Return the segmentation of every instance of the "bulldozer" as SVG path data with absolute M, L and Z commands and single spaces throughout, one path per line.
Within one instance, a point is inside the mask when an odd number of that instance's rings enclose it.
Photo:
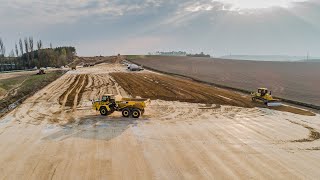
M 282 105 L 280 101 L 278 99 L 274 99 L 272 95 L 271 91 L 270 91 L 266 88 L 258 88 L 257 92 L 253 92 L 251 93 L 252 101 L 255 102 L 258 100 L 262 101 L 263 103 L 269 107 L 281 106 Z
M 121 98 L 120 100 L 116 100 L 115 95 L 111 94 L 108 94 L 101 97 L 102 98 L 91 102 L 92 103 L 93 109 L 100 112 L 101 115 L 106 116 L 111 114 L 116 111 L 118 111 L 122 112 L 122 116 L 125 117 L 129 117 L 138 118 L 142 115 L 144 114 L 144 110 L 146 106 L 150 103 L 150 99 L 136 98 Z

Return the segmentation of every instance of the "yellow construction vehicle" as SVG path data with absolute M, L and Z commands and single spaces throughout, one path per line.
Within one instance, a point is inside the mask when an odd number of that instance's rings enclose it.
M 271 94 L 272 94 L 271 91 L 270 91 L 266 88 L 258 88 L 258 91 L 256 92 L 252 92 L 251 94 L 252 100 L 254 103 L 257 99 L 258 100 L 262 101 L 265 105 L 270 106 L 280 106 L 282 105 L 280 101 L 278 99 L 274 99 Z
M 116 100 L 115 96 L 113 94 L 109 94 L 101 97 L 101 99 L 94 101 L 92 101 L 93 107 L 94 110 L 99 111 L 101 115 L 106 116 L 111 114 L 115 111 L 121 111 L 123 116 L 124 117 L 128 117 L 132 116 L 134 118 L 138 118 L 142 115 L 144 114 L 144 110 L 146 106 L 150 103 L 150 99 L 136 98 L 121 98 L 120 100 Z

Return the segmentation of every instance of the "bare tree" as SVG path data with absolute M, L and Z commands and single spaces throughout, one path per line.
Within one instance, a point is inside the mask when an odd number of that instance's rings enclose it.
M 15 43 L 15 53 L 16 57 L 19 57 L 19 53 L 17 43 Z
M 18 63 L 19 55 L 18 46 L 16 42 L 15 45 L 15 52 L 16 56 L 15 60 L 16 70 L 18 68 L 19 62 Z
M 24 68 L 26 64 L 25 63 L 24 61 L 23 63 L 23 57 L 22 57 L 24 52 L 23 49 L 23 43 L 21 37 L 19 40 L 19 44 L 21 56 L 21 62 L 23 65 Z
M 1 38 L 0 39 L 0 65 L 1 63 L 0 72 L 2 68 L 3 70 L 4 68 L 3 61 L 5 58 L 5 47 L 3 42 Z
M 31 62 L 34 62 L 34 46 L 33 41 L 34 43 L 33 38 L 34 37 L 29 37 L 29 44 L 30 52 Z
M 10 67 L 11 69 L 9 70 L 13 70 L 15 68 L 12 66 L 17 66 L 15 65 L 14 64 L 14 58 L 15 54 L 14 56 L 14 50 L 12 49 L 9 54 L 8 58 L 9 58 Z
M 25 38 L 24 40 L 25 48 L 27 59 L 27 64 L 28 68 L 30 68 L 30 64 L 29 51 L 29 47 L 28 38 Z
M 41 54 L 42 42 L 40 39 L 37 43 L 38 53 L 38 66 L 39 70 L 42 64 L 41 63 Z

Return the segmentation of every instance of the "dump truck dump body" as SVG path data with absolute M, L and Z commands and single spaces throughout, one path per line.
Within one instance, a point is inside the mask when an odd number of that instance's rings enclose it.
M 134 108 L 143 109 L 149 104 L 150 100 L 151 99 L 135 98 L 122 98 L 121 101 L 116 101 L 116 105 L 117 104 L 119 109 L 128 108 Z

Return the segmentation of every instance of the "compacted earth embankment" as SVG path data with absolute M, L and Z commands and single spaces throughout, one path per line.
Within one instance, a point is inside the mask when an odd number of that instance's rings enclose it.
M 160 99 L 164 100 L 197 103 L 209 104 L 228 105 L 242 107 L 246 108 L 261 107 L 267 107 L 259 103 L 251 102 L 251 98 L 249 96 L 233 91 L 218 88 L 204 84 L 195 82 L 191 80 L 155 73 L 139 73 L 132 75 L 132 73 L 111 73 L 111 76 L 129 93 L 133 96 L 137 96 L 149 98 L 154 99 Z M 282 106 L 280 107 L 269 107 L 270 109 L 304 115 L 313 116 L 316 115 L 309 111 L 294 107 L 290 106 Z

